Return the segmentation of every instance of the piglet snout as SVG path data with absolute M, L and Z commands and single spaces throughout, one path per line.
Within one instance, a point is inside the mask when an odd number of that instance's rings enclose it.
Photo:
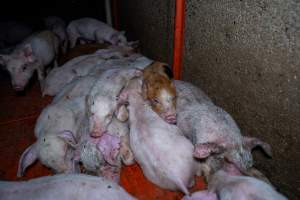
M 24 90 L 24 86 L 17 85 L 13 85 L 14 90 L 17 91 L 23 91 Z
M 90 133 L 90 136 L 96 138 L 100 137 L 108 131 L 103 130 L 95 129 Z
M 177 123 L 177 119 L 176 114 L 168 114 L 163 117 L 165 121 L 171 124 L 176 124 Z

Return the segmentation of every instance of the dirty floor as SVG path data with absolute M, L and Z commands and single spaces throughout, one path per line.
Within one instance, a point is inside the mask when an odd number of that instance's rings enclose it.
M 9 75 L 0 70 L 0 152 L 0 180 L 26 180 L 47 175 L 52 175 L 51 171 L 37 162 L 27 170 L 25 176 L 21 178 L 17 178 L 16 176 L 18 161 L 23 151 L 30 145 L 36 141 L 33 133 L 35 123 L 38 116 L 42 109 L 51 102 L 52 98 L 50 97 L 46 97 L 42 98 L 41 95 L 38 82 L 35 80 L 27 90 L 25 95 L 16 94 L 11 88 Z M 158 188 L 153 184 L 146 180 L 139 166 L 136 164 L 122 169 L 121 178 L 121 185 L 131 194 L 141 200 L 157 200 L 161 199 L 168 200 L 182 199 L 182 194 L 178 192 L 172 192 Z M 189 191 L 196 191 L 204 188 L 205 186 L 201 178 L 197 178 L 196 185 Z

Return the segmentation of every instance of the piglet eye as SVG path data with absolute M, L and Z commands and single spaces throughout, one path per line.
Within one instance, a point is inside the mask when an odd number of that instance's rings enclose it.
M 153 99 L 152 103 L 153 102 L 155 104 L 159 104 L 160 103 L 158 99 Z

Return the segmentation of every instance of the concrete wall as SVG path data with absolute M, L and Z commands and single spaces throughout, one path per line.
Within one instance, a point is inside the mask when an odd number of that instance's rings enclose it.
M 191 82 L 202 88 L 214 101 L 218 105 L 222 107 L 234 117 L 244 134 L 259 137 L 272 145 L 273 149 L 273 159 L 266 158 L 259 151 L 255 152 L 255 166 L 266 174 L 277 187 L 292 199 L 300 199 L 300 193 L 300 84 L 300 2 L 295 0 L 186 0 L 186 6 L 185 51 L 183 79 Z M 162 1 L 130 0 L 122 3 L 123 23 L 130 33 L 141 40 L 143 52 L 150 57 L 167 61 L 171 61 L 172 42 L 170 37 L 173 33 L 173 21 L 167 17 L 173 17 L 174 1 Z
M 153 59 L 159 60 L 165 62 L 171 62 L 172 39 L 173 37 L 172 33 L 173 27 L 172 18 L 173 20 L 173 2 L 164 0 L 164 1 L 135 0 L 127 0 L 125 1 L 118 1 L 120 4 L 120 19 L 121 29 L 126 30 L 128 38 L 134 40 L 138 39 L 140 41 L 142 53 Z

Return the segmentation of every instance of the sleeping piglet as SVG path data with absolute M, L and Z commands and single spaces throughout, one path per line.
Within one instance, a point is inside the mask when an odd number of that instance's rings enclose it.
M 145 176 L 153 183 L 165 189 L 175 190 L 179 190 L 186 194 L 189 193 L 187 189 L 192 184 L 195 173 L 195 165 L 196 163 L 192 155 L 193 151 L 193 146 L 191 142 L 183 136 L 180 130 L 174 125 L 168 123 L 159 117 L 143 99 L 142 94 L 142 79 L 136 78 L 131 80 L 128 86 L 121 92 L 119 99 L 119 104 L 128 101 L 130 132 L 130 145 L 135 159 L 141 167 Z
M 36 33 L 32 35 L 26 39 L 20 44 L 16 47 L 12 53 L 8 55 L 0 55 L 0 64 L 5 65 L 10 74 L 12 81 L 12 85 L 15 90 L 18 91 L 24 90 L 25 87 L 35 71 L 37 71 L 39 81 L 43 88 L 43 83 L 45 71 L 46 66 L 50 64 L 52 61 L 56 61 L 59 45 L 59 41 L 56 35 L 49 31 L 41 31 L 43 32 Z
M 154 62 L 146 67 L 143 71 L 143 95 L 144 99 L 148 101 L 155 112 L 163 118 L 166 122 L 174 124 L 176 123 L 176 91 L 174 85 L 172 81 L 173 76 L 172 72 L 167 64 L 159 62 Z
M 140 70 L 134 68 L 130 69 L 123 69 L 118 68 L 116 69 L 111 69 L 104 72 L 100 75 L 91 90 L 89 95 L 87 97 L 87 109 L 89 121 L 89 131 L 92 137 L 99 137 L 106 132 L 109 125 L 114 115 L 121 121 L 126 121 L 128 117 L 128 113 L 124 105 L 119 106 L 117 100 L 119 95 L 121 91 L 133 77 L 140 76 L 141 74 Z
M 253 165 L 253 160 L 251 151 L 254 147 L 259 146 L 263 148 L 267 154 L 271 156 L 271 147 L 267 144 L 256 138 L 242 136 L 241 132 L 236 123 L 229 114 L 219 107 L 213 104 L 212 102 L 200 89 L 196 90 L 194 85 L 181 81 L 175 81 L 175 86 L 177 90 L 177 125 L 183 132 L 186 137 L 190 139 L 195 146 L 194 155 L 198 159 L 203 160 L 202 171 L 206 177 L 214 171 L 216 171 L 221 168 L 221 162 L 226 158 L 236 165 L 242 171 L 246 173 Z
M 228 163 L 222 168 L 224 169 L 219 170 L 209 178 L 208 186 L 208 190 L 201 191 L 194 193 L 190 196 L 185 196 L 182 200 L 222 200 L 224 199 L 233 200 L 286 200 L 288 199 L 279 193 L 270 185 L 258 179 L 252 177 L 244 176 L 242 174 L 234 165 Z
M 134 160 L 133 154 L 129 146 L 129 131 L 128 124 L 121 122 L 114 117 L 109 125 L 107 132 L 96 138 L 90 137 L 88 130 L 88 123 L 82 124 L 81 133 L 77 144 L 72 144 L 76 149 L 76 160 L 81 162 L 86 172 L 105 177 L 106 178 L 115 182 L 119 182 L 120 176 L 121 165 L 121 161 L 127 165 L 132 164 Z
M 52 70 L 46 78 L 44 86 L 43 95 L 48 95 L 53 96 L 63 89 L 65 85 L 69 83 L 76 78 L 88 75 L 95 74 L 101 74 L 97 72 L 100 70 L 105 70 L 109 69 L 116 63 L 125 65 L 132 62 L 135 62 L 135 60 L 132 60 L 132 57 L 137 57 L 136 55 L 124 58 L 127 53 L 123 48 L 112 47 L 107 49 L 101 49 L 93 54 L 85 55 L 74 58 L 61 66 Z
M 110 181 L 104 178 L 100 177 L 89 176 L 89 175 L 78 174 L 76 175 L 61 175 L 49 176 L 28 180 L 30 181 L 0 181 L 0 200 L 21 200 L 25 199 L 30 200 L 52 200 L 56 199 L 63 200 L 72 200 L 70 199 L 83 200 L 89 199 L 98 200 L 132 200 L 136 199 L 129 194 L 121 187 L 117 184 Z
M 67 101 L 62 101 L 48 105 L 42 112 L 37 120 L 34 132 L 37 139 L 37 141 L 26 149 L 22 155 L 19 162 L 18 172 L 17 175 L 22 176 L 29 165 L 33 164 L 38 159 L 41 163 L 50 168 L 56 173 L 72 173 L 79 172 L 78 165 L 74 161 L 74 155 L 75 149 L 68 143 L 75 143 L 78 136 L 78 131 L 82 122 L 85 118 L 85 97 L 78 97 Z

